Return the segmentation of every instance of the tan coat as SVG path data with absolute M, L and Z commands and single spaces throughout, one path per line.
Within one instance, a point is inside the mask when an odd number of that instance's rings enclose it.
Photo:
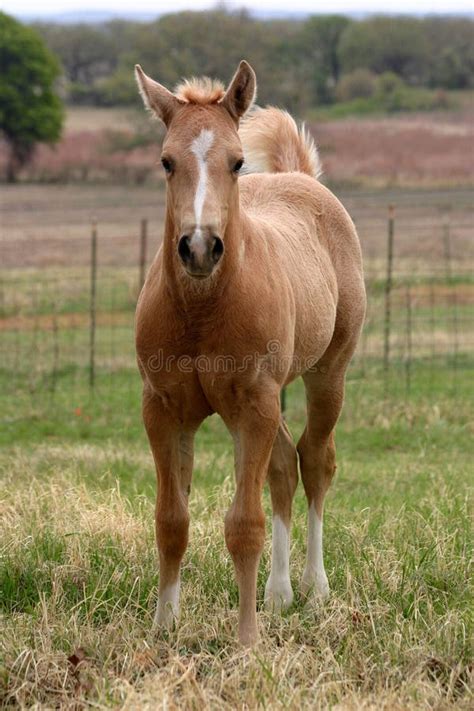
M 137 358 L 144 382 L 144 419 L 156 464 L 158 480 L 156 526 L 160 563 L 160 595 L 156 623 L 170 625 L 178 612 L 179 566 L 187 544 L 188 519 L 187 500 L 191 481 L 193 436 L 203 419 L 215 411 L 221 415 L 233 436 L 236 450 L 236 497 L 226 518 L 225 539 L 234 561 L 240 593 L 239 638 L 246 644 L 258 638 L 255 605 L 257 568 L 264 540 L 264 519 L 260 495 L 267 475 L 270 483 L 274 517 L 273 561 L 265 595 L 269 605 L 288 605 L 292 597 L 287 561 L 291 504 L 297 480 L 297 452 L 279 412 L 281 387 L 302 374 L 308 396 L 308 424 L 297 447 L 309 509 L 308 559 L 302 585 L 303 591 L 327 594 L 327 581 L 322 560 L 322 503 L 335 469 L 334 428 L 342 405 L 345 372 L 359 336 L 365 313 L 365 296 L 360 249 L 354 225 L 337 198 L 316 179 L 319 171 L 317 152 L 310 138 L 298 129 L 289 115 L 274 109 L 258 110 L 243 121 L 238 134 L 239 120 L 254 99 L 255 79 L 252 69 L 243 61 L 227 92 L 214 83 L 190 82 L 172 94 L 137 69 L 138 82 L 146 103 L 167 124 L 168 132 L 163 147 L 163 161 L 169 177 L 164 241 L 150 269 L 137 307 L 136 328 Z M 237 177 L 243 151 L 247 165 L 272 171 Z

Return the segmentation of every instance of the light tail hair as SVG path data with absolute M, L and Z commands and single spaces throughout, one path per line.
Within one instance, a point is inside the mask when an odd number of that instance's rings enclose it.
M 288 112 L 272 107 L 264 108 L 256 108 L 249 112 L 242 121 L 239 129 L 239 133 L 243 146 L 245 161 L 244 171 L 248 173 L 261 172 L 279 173 L 284 172 L 300 172 L 305 173 L 317 179 L 323 173 L 316 144 L 303 123 L 299 129 L 296 122 Z

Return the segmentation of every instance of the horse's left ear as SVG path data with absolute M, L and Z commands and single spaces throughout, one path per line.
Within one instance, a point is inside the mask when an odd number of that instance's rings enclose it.
M 254 101 L 256 94 L 256 76 L 254 71 L 250 65 L 244 60 L 242 60 L 222 100 L 221 103 L 229 112 L 234 120 L 238 123 L 239 120 L 251 106 Z

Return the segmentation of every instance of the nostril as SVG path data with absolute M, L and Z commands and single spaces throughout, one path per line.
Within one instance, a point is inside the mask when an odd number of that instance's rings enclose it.
M 189 261 L 191 257 L 191 252 L 189 244 L 189 238 L 186 234 L 180 238 L 178 245 L 178 252 L 181 259 L 185 263 Z
M 215 237 L 211 253 L 214 263 L 217 263 L 220 259 L 224 251 L 224 246 L 223 242 L 219 237 Z

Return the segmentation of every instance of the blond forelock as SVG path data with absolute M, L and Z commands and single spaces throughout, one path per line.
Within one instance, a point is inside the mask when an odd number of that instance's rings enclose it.
M 178 99 L 187 103 L 201 105 L 216 104 L 224 97 L 225 91 L 224 85 L 220 81 L 211 79 L 206 76 L 201 78 L 193 78 L 185 80 L 176 87 L 175 94 Z

